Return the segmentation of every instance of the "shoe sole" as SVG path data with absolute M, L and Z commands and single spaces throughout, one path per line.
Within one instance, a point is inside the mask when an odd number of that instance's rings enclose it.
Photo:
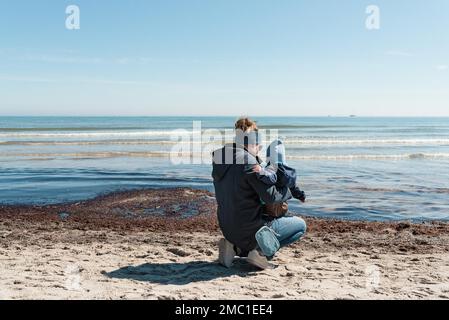
M 262 270 L 269 269 L 270 267 L 270 265 L 268 264 L 259 263 L 258 261 L 250 259 L 251 258 L 246 258 L 247 262 L 254 266 L 255 266 Z

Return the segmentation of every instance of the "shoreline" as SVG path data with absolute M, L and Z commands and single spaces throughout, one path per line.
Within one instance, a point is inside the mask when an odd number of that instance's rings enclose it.
M 63 226 L 81 227 L 94 230 L 99 229 L 112 229 L 132 231 L 188 231 L 201 232 L 205 231 L 220 232 L 216 218 L 216 204 L 213 192 L 202 189 L 181 187 L 179 188 L 146 188 L 112 192 L 99 195 L 85 200 L 65 202 L 54 204 L 33 205 L 23 204 L 0 204 L 0 222 L 7 221 L 20 223 L 26 221 L 36 223 L 53 222 Z M 304 215 L 291 211 L 308 221 L 308 232 L 315 231 L 315 228 L 322 229 L 328 232 L 353 232 L 357 230 L 368 230 L 372 232 L 380 232 L 387 227 L 398 230 L 409 229 L 415 234 L 449 234 L 449 220 L 420 220 L 412 219 L 390 220 L 372 220 L 320 217 Z
M 142 197 L 150 197 L 156 194 L 158 198 L 153 201 L 146 203 L 160 207 L 168 204 L 174 205 L 179 192 L 188 200 L 195 202 L 195 205 L 201 203 L 201 200 L 196 197 L 205 198 L 214 202 L 216 196 L 206 188 L 176 187 L 158 188 L 134 188 L 102 193 L 95 196 L 77 200 L 65 201 L 45 204 L 45 203 L 28 204 L 24 203 L 0 203 L 0 215 L 40 214 L 51 214 L 73 210 L 85 209 L 89 212 L 92 212 L 91 207 L 96 207 L 99 205 L 103 205 L 108 201 L 115 202 L 120 199 L 129 203 L 130 206 L 143 203 L 131 203 L 134 201 L 142 200 Z M 292 213 L 304 216 L 310 219 L 319 220 L 326 220 L 348 222 L 367 222 L 393 224 L 397 223 L 424 224 L 449 224 L 449 220 L 436 218 L 432 219 L 419 218 L 401 219 L 366 219 L 354 217 L 342 217 L 334 218 L 327 216 L 310 216 L 292 211 Z M 215 214 L 215 203 L 210 203 L 213 207 L 206 208 L 202 207 L 204 211 L 196 213 L 207 214 Z M 195 214 L 195 212 L 190 214 L 181 208 L 174 210 L 181 216 L 187 217 Z M 151 212 L 147 211 L 142 215 L 142 212 L 134 212 L 138 215 L 150 217 Z M 107 213 L 114 215 L 116 212 Z M 167 194 L 160 197 L 163 193 Z M 157 209 L 154 213 L 158 214 Z
M 128 191 L 115 193 L 76 203 L 44 206 L 0 206 L 0 299 L 248 299 L 356 299 L 360 298 L 379 299 L 449 299 L 449 223 L 433 221 L 424 223 L 351 221 L 303 217 L 308 224 L 308 232 L 301 241 L 281 250 L 272 262 L 278 266 L 275 270 L 257 271 L 240 258 L 230 270 L 217 264 L 218 250 L 217 243 L 221 236 L 216 220 L 215 200 L 209 191 L 180 188 Z

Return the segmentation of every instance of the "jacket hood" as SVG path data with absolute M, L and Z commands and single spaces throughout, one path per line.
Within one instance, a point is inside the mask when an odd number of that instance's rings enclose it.
M 272 142 L 267 149 L 266 155 L 267 161 L 268 163 L 276 165 L 279 164 L 283 164 L 287 165 L 286 159 L 286 155 L 284 143 L 279 139 L 277 139 Z

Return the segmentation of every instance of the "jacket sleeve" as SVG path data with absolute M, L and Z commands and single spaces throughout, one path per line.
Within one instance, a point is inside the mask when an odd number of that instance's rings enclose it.
M 265 183 L 273 185 L 276 184 L 277 180 L 278 180 L 277 177 L 276 170 L 270 166 L 263 168 L 261 172 L 260 173 L 256 173 L 256 176 Z
M 290 190 L 286 187 L 278 188 L 274 185 L 268 185 L 264 183 L 258 179 L 255 173 L 247 174 L 247 180 L 248 182 L 256 192 L 262 200 L 265 203 L 269 204 L 285 202 L 291 198 Z

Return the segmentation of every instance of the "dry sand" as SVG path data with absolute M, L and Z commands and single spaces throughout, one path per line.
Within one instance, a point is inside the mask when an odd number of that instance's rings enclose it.
M 356 222 L 305 218 L 309 225 L 309 232 L 301 242 L 282 249 L 273 261 L 278 266 L 275 270 L 259 271 L 239 258 L 231 269 L 227 269 L 217 264 L 217 244 L 220 234 L 216 224 L 214 199 L 205 191 L 178 189 L 174 190 L 152 190 L 118 193 L 75 204 L 41 207 L 0 207 L 0 299 L 361 299 L 449 299 L 449 225 L 444 223 L 411 224 L 407 223 Z

